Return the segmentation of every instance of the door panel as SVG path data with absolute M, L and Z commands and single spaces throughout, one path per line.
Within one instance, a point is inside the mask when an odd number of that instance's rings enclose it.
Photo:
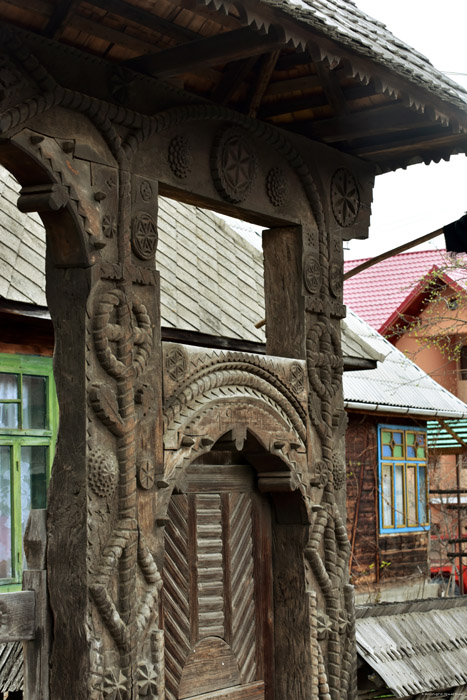
M 172 496 L 168 512 L 168 523 L 166 527 L 163 602 L 163 617 L 166 636 L 166 688 L 168 700 L 196 699 L 257 700 L 274 697 L 265 693 L 265 682 L 272 667 L 272 622 L 271 565 L 269 547 L 264 544 L 271 539 L 263 534 L 270 528 L 269 506 L 265 498 L 255 491 L 251 467 L 237 466 L 194 465 L 189 469 L 187 493 Z M 208 492 L 208 482 L 212 490 Z

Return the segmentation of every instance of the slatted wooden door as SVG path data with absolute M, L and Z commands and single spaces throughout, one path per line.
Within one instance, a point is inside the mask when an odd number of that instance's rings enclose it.
M 273 700 L 272 675 L 273 664 L 272 581 L 270 539 L 271 520 L 269 506 L 265 498 L 256 492 L 252 469 L 248 466 L 193 465 L 189 471 L 187 493 L 172 496 L 168 514 L 169 521 L 166 527 L 163 602 L 162 614 L 165 630 L 166 700 L 192 698 L 202 700 Z

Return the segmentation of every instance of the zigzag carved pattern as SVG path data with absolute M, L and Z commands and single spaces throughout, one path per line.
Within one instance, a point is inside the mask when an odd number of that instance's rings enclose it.
M 198 581 L 198 626 L 199 638 L 214 636 L 224 638 L 224 586 L 223 565 L 221 501 L 219 494 L 198 494 L 197 499 L 196 515 L 197 519 L 197 559 Z
M 256 623 L 254 589 L 254 573 L 252 531 L 252 512 L 251 495 L 247 493 L 235 493 L 230 495 L 230 539 L 232 614 L 232 647 L 238 661 L 243 684 L 251 682 L 256 679 Z
M 165 560 L 163 572 L 163 599 L 165 638 L 166 700 L 176 700 L 178 696 L 178 687 L 187 656 L 190 650 L 190 619 L 189 615 L 190 605 L 190 575 L 188 563 L 188 499 L 186 495 L 174 495 L 171 500 L 168 511 L 169 522 L 167 523 L 165 535 Z

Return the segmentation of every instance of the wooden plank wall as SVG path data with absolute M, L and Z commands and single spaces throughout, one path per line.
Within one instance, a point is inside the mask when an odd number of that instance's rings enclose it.
M 382 423 L 395 425 L 421 427 L 408 418 L 374 416 L 354 413 L 350 413 L 346 439 L 347 493 L 347 525 L 350 541 L 354 540 L 351 573 L 357 592 L 379 584 L 386 585 L 407 582 L 416 578 L 422 578 L 428 575 L 428 533 L 418 532 L 394 534 L 384 536 L 379 534 L 377 477 L 378 471 L 377 426 Z

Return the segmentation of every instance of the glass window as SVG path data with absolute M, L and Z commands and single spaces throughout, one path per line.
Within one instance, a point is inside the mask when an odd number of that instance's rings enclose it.
M 46 509 L 47 487 L 54 452 L 58 412 L 53 378 L 51 358 L 0 354 L 0 584 L 3 591 L 19 589 L 24 558 L 22 539 L 31 509 Z
M 11 447 L 0 445 L 0 578 L 5 579 L 9 579 L 13 577 L 12 566 L 12 507 L 11 472 L 12 452 Z
M 46 378 L 39 376 L 30 376 L 24 375 L 22 385 L 23 429 L 46 429 Z
M 379 432 L 380 448 L 380 514 L 382 532 L 398 532 L 406 530 L 422 530 L 429 522 L 427 499 L 426 442 L 426 431 L 398 427 L 380 426 Z

